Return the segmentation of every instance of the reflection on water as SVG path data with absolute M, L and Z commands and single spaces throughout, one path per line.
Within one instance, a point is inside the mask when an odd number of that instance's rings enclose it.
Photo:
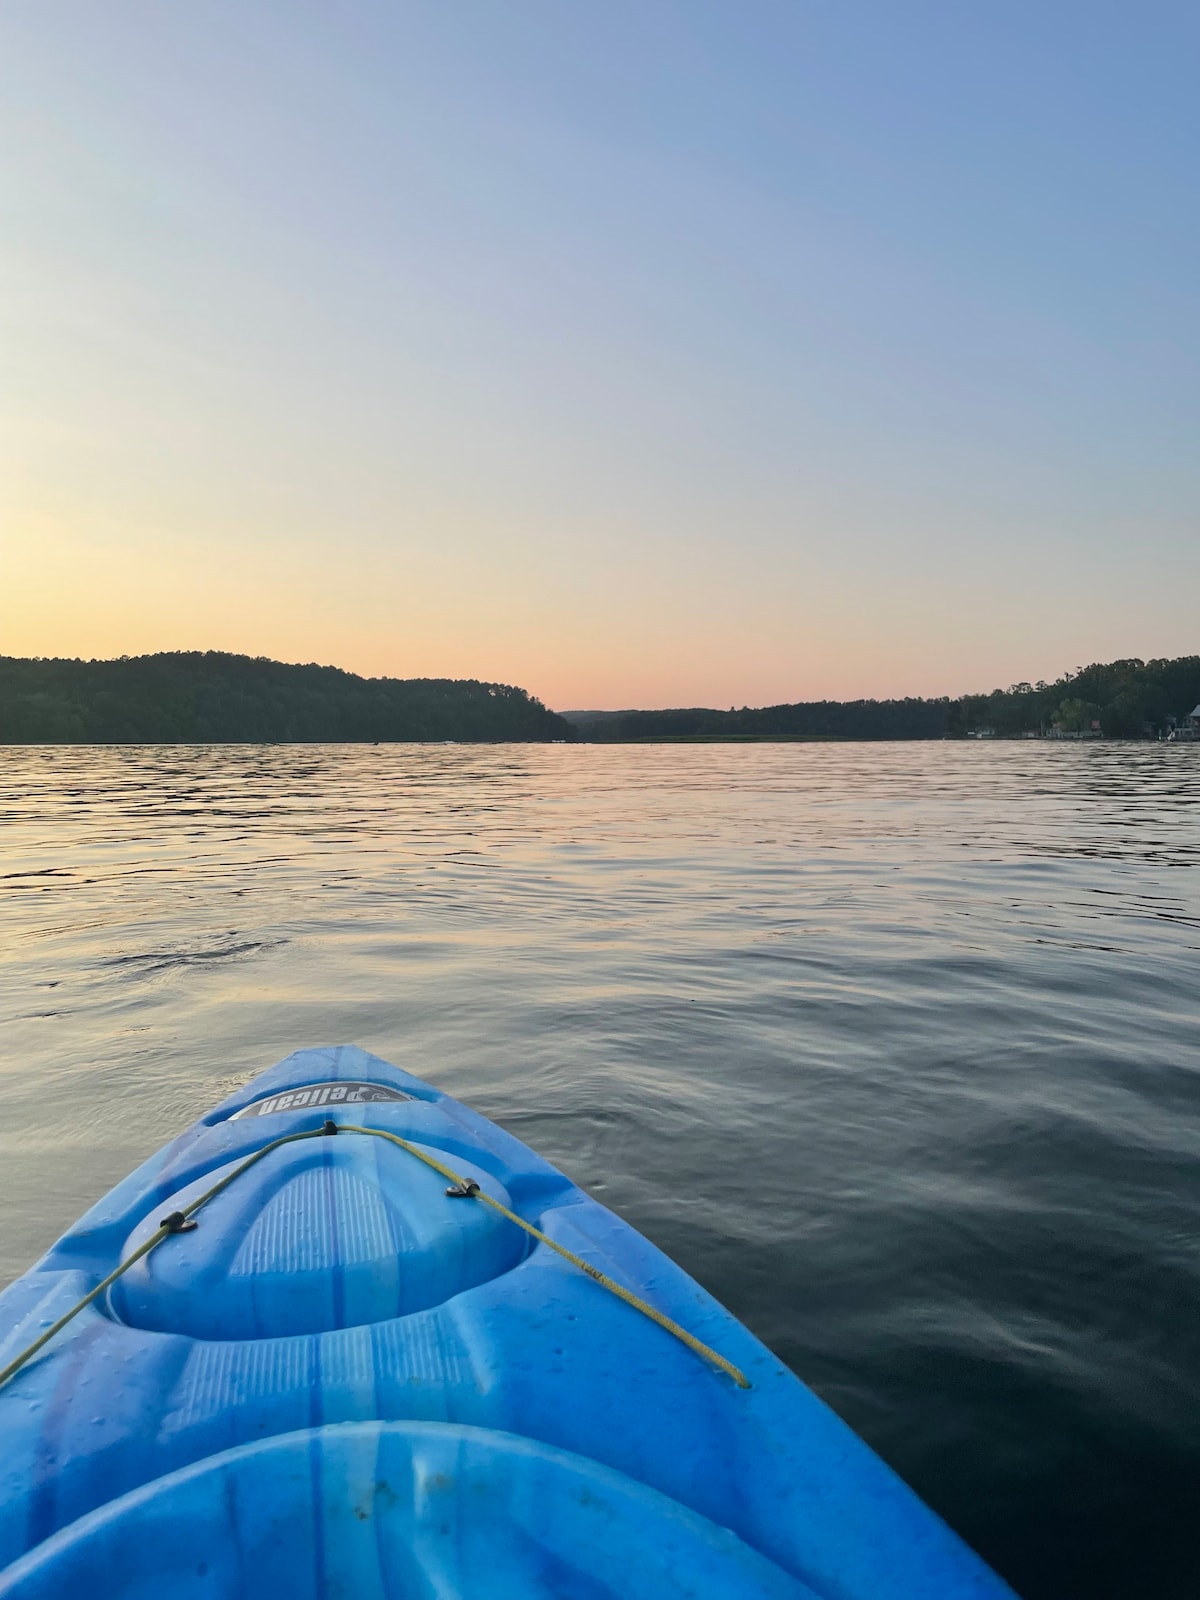
M 299 1045 L 354 1040 L 418 1072 L 512 1128 L 656 1240 L 746 1320 L 1032 1600 L 1195 1595 L 1194 1510 L 1200 1455 L 1200 803 L 1200 747 L 913 744 L 662 747 L 268 747 L 0 750 L 0 899 L 3 903 L 0 1274 L 14 1276 L 95 1197 L 231 1087 Z

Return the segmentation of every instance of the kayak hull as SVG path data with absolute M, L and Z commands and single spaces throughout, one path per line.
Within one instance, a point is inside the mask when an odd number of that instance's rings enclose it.
M 330 1424 L 224 1452 L 133 1492 L 70 1526 L 10 1570 L 6 1592 L 14 1600 L 60 1600 L 107 1590 L 195 1598 L 270 1592 L 318 1600 L 331 1593 L 404 1599 L 421 1594 L 487 1596 L 497 1600 L 555 1600 L 565 1594 L 620 1594 L 630 1600 L 679 1600 L 700 1593 L 738 1594 L 754 1600 L 812 1600 L 812 1592 L 722 1528 L 644 1486 L 586 1459 L 494 1431 L 435 1424 L 377 1423 Z
M 100 1593 L 230 1595 L 286 1581 L 299 1595 L 356 1594 L 444 1596 L 771 1595 L 849 1600 L 932 1595 L 996 1600 L 1011 1593 L 814 1394 L 678 1266 L 512 1136 L 417 1078 L 352 1046 L 298 1052 L 225 1101 L 110 1193 L 0 1298 L 0 1367 L 182 1208 L 272 1139 L 326 1125 L 384 1130 L 410 1142 L 673 1320 L 748 1376 L 749 1389 L 478 1199 L 450 1197 L 443 1176 L 391 1141 L 348 1132 L 274 1148 L 196 1213 L 197 1229 L 165 1239 L 0 1389 L 0 1598 L 96 1594 L 86 1572 L 112 1571 Z

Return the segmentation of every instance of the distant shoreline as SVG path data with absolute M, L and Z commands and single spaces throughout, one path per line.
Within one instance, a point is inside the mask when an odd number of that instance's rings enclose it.
M 1098 738 L 1149 740 L 1183 736 L 1200 724 L 1200 656 L 1145 661 L 1133 658 L 1089 666 L 1049 683 L 1021 683 L 985 694 L 941 698 L 803 702 L 725 711 L 706 708 L 606 712 L 588 711 L 562 713 L 580 740 L 594 743 L 806 741 L 858 741 L 1030 739 L 1077 741 Z
M 1094 664 L 1059 679 L 958 697 L 801 702 L 725 711 L 708 708 L 555 713 L 522 687 L 478 680 L 365 678 L 328 666 L 290 664 L 220 652 L 177 652 L 102 661 L 0 657 L 0 744 L 67 745 L 478 743 L 786 743 L 1033 739 L 1069 742 L 1103 738 L 1193 740 L 1200 736 L 1200 656 Z
M 523 689 L 506 684 L 444 679 L 366 679 L 334 667 L 290 664 L 220 652 L 182 652 L 100 661 L 0 657 L 0 744 L 212 744 L 319 743 L 571 741 L 572 726 Z

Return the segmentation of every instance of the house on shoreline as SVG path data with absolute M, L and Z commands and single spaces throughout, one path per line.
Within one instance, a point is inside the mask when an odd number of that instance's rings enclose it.
M 1042 731 L 1041 737 L 1052 740 L 1067 740 L 1072 741 L 1101 739 L 1105 736 L 1098 720 L 1093 719 L 1088 727 L 1074 728 L 1066 728 L 1057 723 Z

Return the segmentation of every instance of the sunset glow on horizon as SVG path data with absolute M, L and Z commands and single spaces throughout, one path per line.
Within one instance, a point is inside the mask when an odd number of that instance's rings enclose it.
M 211 648 L 337 665 L 366 675 L 475 677 L 519 684 L 558 710 L 963 693 L 1058 674 L 1090 661 L 1200 651 L 1200 223 L 1192 195 L 1200 121 L 1194 86 L 1200 31 L 1195 12 L 1161 3 L 1124 14 L 1087 7 L 611 5 L 351 7 L 335 16 L 302 4 L 161 9 L 66 0 L 0 18 L 5 159 L 0 185 L 0 654 L 96 657 Z

